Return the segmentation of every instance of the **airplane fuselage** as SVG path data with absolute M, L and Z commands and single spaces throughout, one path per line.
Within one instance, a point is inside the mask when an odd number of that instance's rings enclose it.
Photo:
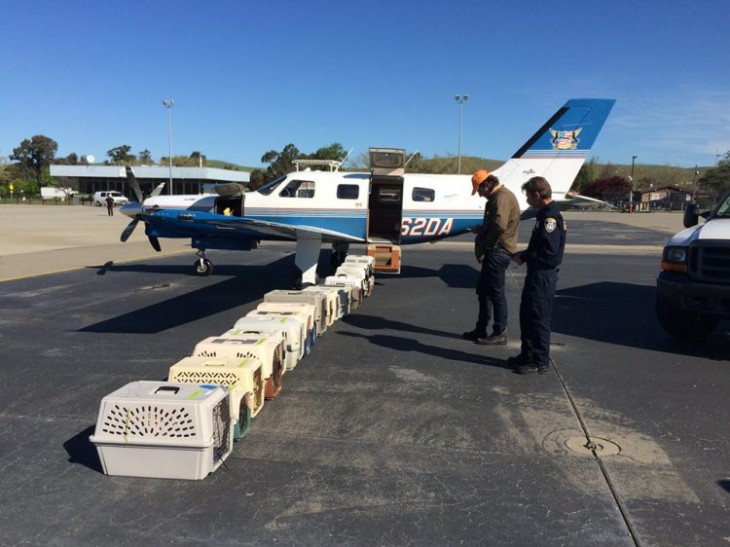
M 190 237 L 199 242 L 210 239 L 202 248 L 217 248 L 214 240 L 236 238 L 295 240 L 300 233 L 312 231 L 321 234 L 323 242 L 345 241 L 362 243 L 384 241 L 405 245 L 413 244 L 456 236 L 467 232 L 482 222 L 485 200 L 476 195 L 471 195 L 470 175 L 442 175 L 408 174 L 401 176 L 377 176 L 365 173 L 302 171 L 291 173 L 258 191 L 245 192 L 238 196 L 201 195 L 159 196 L 145 200 L 143 208 L 148 234 L 157 237 Z M 139 207 L 130 206 L 122 210 L 131 217 L 140 212 Z M 512 188 L 524 210 L 527 206 L 518 188 Z
M 206 249 L 227 249 L 250 250 L 261 240 L 272 239 L 297 241 L 296 261 L 305 282 L 313 282 L 321 243 L 332 243 L 335 249 L 355 243 L 406 245 L 452 237 L 465 233 L 482 222 L 485 200 L 473 194 L 469 175 L 405 174 L 405 150 L 399 149 L 370 149 L 371 172 L 359 173 L 296 170 L 251 193 L 228 183 L 218 187 L 216 193 L 197 196 L 156 196 L 146 199 L 141 206 L 137 203 L 122 207 L 121 211 L 134 219 L 122 235 L 124 241 L 140 220 L 144 221 L 146 233 L 156 249 L 159 237 L 190 238 L 192 247 L 198 249 L 201 269 L 210 273 L 203 255 Z M 493 172 L 505 187 L 515 194 L 524 212 L 528 207 L 520 186 L 533 176 L 543 176 L 551 183 L 553 200 L 560 201 L 564 199 L 614 104 L 611 99 L 570 99 L 521 146 L 509 160 Z M 128 168 L 128 177 L 134 176 Z

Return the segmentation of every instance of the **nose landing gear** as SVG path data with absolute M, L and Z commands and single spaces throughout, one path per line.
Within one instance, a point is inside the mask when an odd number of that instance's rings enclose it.
M 213 265 L 211 260 L 205 258 L 205 250 L 200 250 L 195 253 L 199 258 L 193 265 L 196 274 L 200 276 L 207 276 L 211 274 L 213 270 Z

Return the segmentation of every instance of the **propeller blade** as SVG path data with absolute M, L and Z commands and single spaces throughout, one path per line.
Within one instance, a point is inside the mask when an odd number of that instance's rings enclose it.
M 155 197 L 161 194 L 162 191 L 166 183 L 162 183 L 157 186 L 156 186 L 152 192 L 151 191 L 150 197 Z
M 126 172 L 127 182 L 137 198 L 138 203 L 142 203 L 144 200 L 142 192 L 138 182 L 130 166 L 125 166 Z
M 139 218 L 135 218 L 126 226 L 121 235 L 120 240 L 122 242 L 126 242 L 133 232 L 136 227 L 137 223 L 139 222 Z
M 161 247 L 158 238 L 153 236 L 148 236 L 149 241 L 152 246 L 157 252 L 161 252 Z

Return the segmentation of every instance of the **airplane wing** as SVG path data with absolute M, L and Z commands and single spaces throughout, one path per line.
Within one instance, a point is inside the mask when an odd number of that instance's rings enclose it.
M 253 239 L 269 237 L 275 237 L 288 240 L 295 240 L 303 234 L 319 235 L 324 240 L 339 240 L 351 242 L 365 242 L 364 238 L 355 237 L 351 234 L 309 225 L 288 224 L 265 221 L 249 217 L 237 217 L 190 210 L 179 211 L 169 210 L 148 211 L 140 215 L 142 219 L 151 226 L 167 233 L 174 233 L 179 237 L 201 235 L 234 238 Z
M 606 201 L 578 194 L 570 195 L 566 195 L 565 199 L 561 200 L 555 200 L 561 210 L 565 210 L 570 208 L 583 209 L 615 209 L 616 207 L 612 204 Z
M 357 238 L 350 234 L 322 228 L 304 225 L 281 224 L 244 217 L 240 217 L 235 220 L 241 222 L 245 225 L 248 230 L 256 230 L 263 234 L 279 235 L 285 237 L 296 239 L 298 234 L 305 233 L 323 236 L 323 239 L 334 239 L 352 242 L 364 242 L 364 238 Z

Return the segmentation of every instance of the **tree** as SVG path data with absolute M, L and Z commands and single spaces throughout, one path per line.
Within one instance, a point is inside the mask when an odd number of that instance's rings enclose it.
M 127 145 L 121 145 L 107 151 L 106 154 L 110 159 L 110 163 L 116 165 L 130 163 L 134 163 L 136 159 L 135 155 L 130 155 L 131 146 Z
M 42 182 L 44 172 L 49 170 L 49 166 L 53 163 L 59 145 L 52 139 L 43 135 L 35 135 L 30 140 L 26 139 L 21 142 L 20 146 L 14 149 L 10 159 L 18 162 L 21 177 L 32 178 L 39 187 Z
M 724 158 L 719 161 L 717 166 L 709 169 L 697 180 L 698 186 L 702 186 L 710 188 L 714 190 L 719 194 L 723 193 L 726 191 L 730 190 L 730 150 L 725 154 Z
M 594 180 L 597 169 L 597 162 L 595 158 L 591 158 L 590 160 L 582 165 L 571 188 L 572 190 L 580 192 L 588 184 Z
M 271 150 L 264 154 L 261 159 L 262 163 L 269 164 L 266 171 L 266 180 L 267 182 L 276 178 L 284 175 L 292 171 L 294 167 L 294 160 L 302 157 L 296 145 L 290 143 L 284 147 L 283 151 L 279 152 Z
M 201 167 L 206 165 L 207 161 L 207 156 L 198 151 L 195 151 L 191 153 L 190 158 L 194 161 L 194 165 L 196 166 L 200 166 Z
M 632 190 L 632 183 L 626 178 L 618 176 L 613 176 L 606 178 L 598 179 L 584 186 L 581 193 L 586 196 L 608 201 L 610 200 L 627 199 L 630 191 Z
M 265 178 L 265 172 L 260 169 L 255 169 L 251 171 L 249 178 L 249 182 L 248 187 L 253 190 L 260 188 L 264 184 Z
M 140 164 L 145 165 L 151 165 L 153 162 L 151 152 L 147 149 L 143 149 L 145 150 L 140 151 L 138 155 L 138 159 Z
M 348 153 L 345 151 L 340 143 L 333 143 L 327 147 L 322 147 L 312 154 L 305 157 L 308 159 L 332 160 L 339 161 L 343 161 Z

